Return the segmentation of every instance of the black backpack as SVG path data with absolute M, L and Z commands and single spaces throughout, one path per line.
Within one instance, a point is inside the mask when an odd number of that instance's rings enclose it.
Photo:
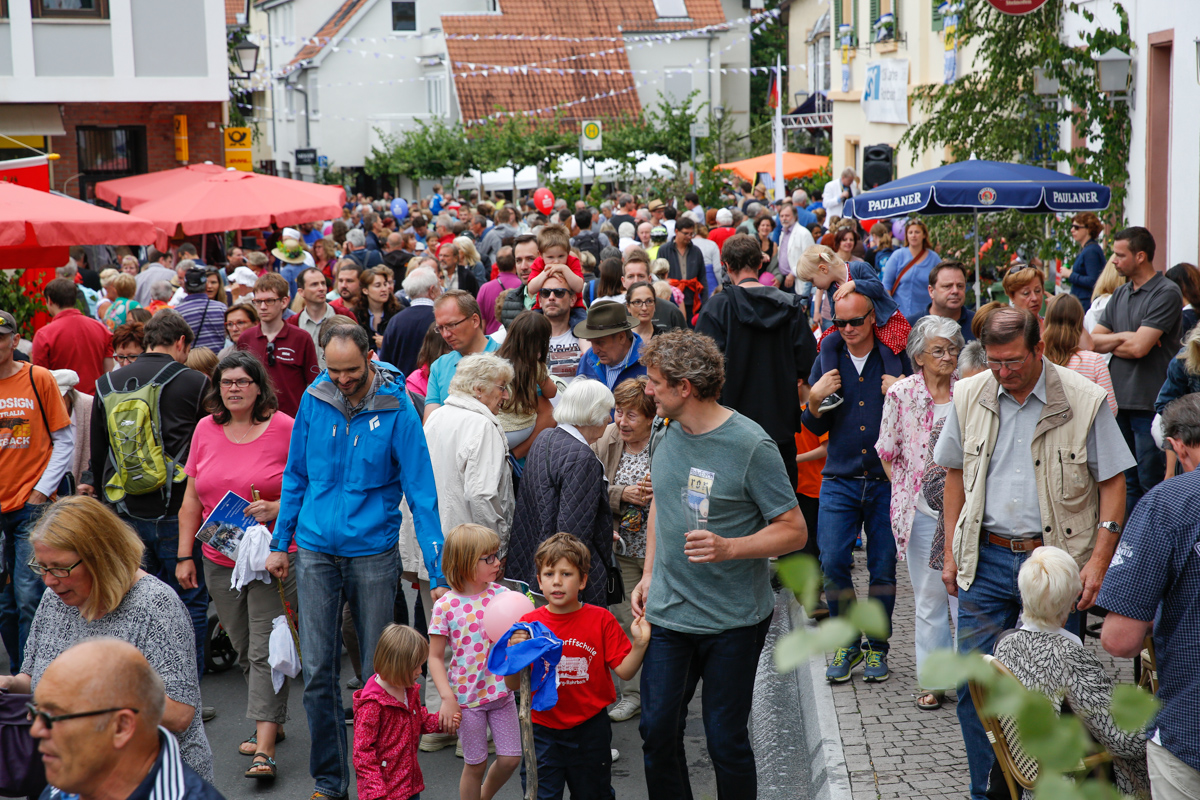
M 596 261 L 597 266 L 599 264 L 601 248 L 597 234 L 591 231 L 583 231 L 574 238 L 574 245 L 582 252 L 587 252 L 592 254 Z

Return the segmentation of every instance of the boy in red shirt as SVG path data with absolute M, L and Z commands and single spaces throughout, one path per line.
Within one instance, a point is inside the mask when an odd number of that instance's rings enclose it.
M 616 700 L 616 690 L 608 670 L 612 669 L 624 680 L 630 680 L 640 667 L 650 638 L 651 626 L 644 618 L 635 618 L 631 626 L 635 641 L 631 646 L 615 616 L 605 608 L 581 603 L 578 594 L 586 585 L 590 562 L 588 547 L 570 533 L 558 533 L 541 543 L 535 555 L 539 586 L 549 604 L 524 616 L 521 621 L 542 623 L 563 642 L 562 657 L 558 665 L 558 702 L 550 711 L 532 711 L 537 765 L 539 797 L 561 800 L 565 788 L 570 787 L 572 800 L 611 800 L 611 722 L 605 709 Z M 516 692 L 520 686 L 520 674 L 505 677 L 507 686 Z M 518 630 L 510 639 L 510 646 L 529 639 L 526 633 Z
M 545 225 L 538 234 L 537 239 L 540 257 L 533 262 L 526 290 L 529 296 L 535 299 L 534 308 L 540 307 L 537 301 L 539 291 L 547 278 L 556 274 L 562 277 L 576 297 L 575 307 L 584 308 L 583 295 L 584 284 L 582 266 L 578 258 L 570 254 L 570 237 L 568 232 L 562 225 Z

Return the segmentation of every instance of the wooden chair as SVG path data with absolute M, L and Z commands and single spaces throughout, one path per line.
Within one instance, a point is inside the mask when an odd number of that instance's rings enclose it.
M 974 681 L 969 681 L 968 685 L 972 700 L 1005 779 L 1012 800 L 1022 800 L 1022 789 L 1032 790 L 1038 776 L 1038 762 L 1024 750 L 1020 742 L 1015 719 L 1005 716 L 999 717 L 982 713 L 988 697 L 986 688 Z M 1104 750 L 1085 757 L 1077 769 L 1077 773 L 1088 772 L 1112 760 L 1111 754 Z M 1011 671 L 993 656 L 983 656 L 1000 674 L 1015 678 Z
M 1147 635 L 1144 642 L 1144 646 L 1138 662 L 1141 668 L 1137 681 L 1137 685 L 1156 695 L 1159 687 L 1157 673 L 1153 639 L 1153 635 Z

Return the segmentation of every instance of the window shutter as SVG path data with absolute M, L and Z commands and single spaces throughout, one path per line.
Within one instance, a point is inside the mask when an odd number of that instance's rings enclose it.
M 859 45 L 862 40 L 859 31 L 860 21 L 859 4 L 859 0 L 853 0 L 852 15 L 853 13 L 852 28 L 853 42 L 855 46 Z
M 942 15 L 939 10 L 942 0 L 931 0 L 932 6 L 932 31 L 942 31 L 944 28 L 944 20 Z
M 880 0 L 869 0 L 869 19 L 868 24 L 869 28 L 868 41 L 872 42 L 876 41 L 876 33 L 874 26 L 881 14 L 880 4 Z

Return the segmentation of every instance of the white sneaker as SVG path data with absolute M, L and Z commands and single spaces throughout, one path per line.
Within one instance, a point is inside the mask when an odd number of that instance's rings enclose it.
M 430 733 L 422 735 L 419 747 L 420 750 L 426 752 L 435 752 L 453 744 L 459 740 L 457 736 L 453 734 Z
M 616 763 L 619 759 L 619 751 L 614 748 L 611 751 L 611 763 Z
M 640 714 L 640 703 L 627 698 L 622 698 L 616 705 L 609 710 L 608 715 L 611 721 L 616 722 L 621 722 L 626 721 Z

